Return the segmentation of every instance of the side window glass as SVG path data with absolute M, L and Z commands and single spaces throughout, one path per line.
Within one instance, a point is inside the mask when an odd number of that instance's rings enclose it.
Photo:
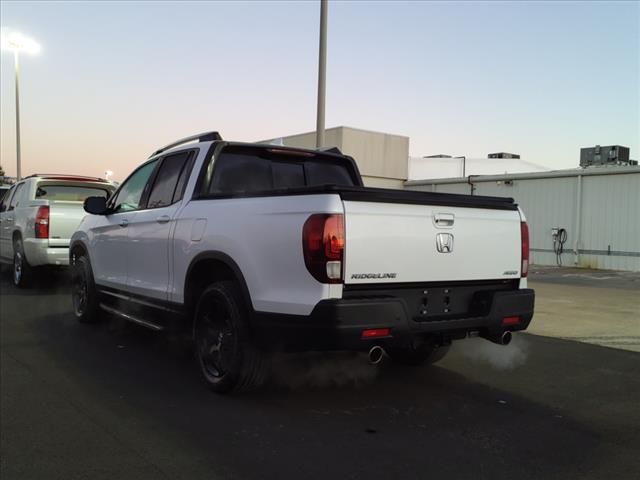
M 194 162 L 193 155 L 187 163 L 180 174 L 176 188 L 174 193 L 173 202 L 174 203 L 182 199 L 183 197 L 186 186 L 190 177 Z
M 9 201 L 14 191 L 15 187 L 11 187 L 5 194 L 2 199 L 0 203 L 0 212 L 4 212 L 7 210 Z
M 173 203 L 174 194 L 177 186 L 180 175 L 191 152 L 182 152 L 177 154 L 167 156 L 163 159 L 155 179 L 147 204 L 147 208 L 158 208 L 170 205 Z
M 113 209 L 115 213 L 119 213 L 139 209 L 141 199 L 148 181 L 158 162 L 157 159 L 142 166 L 127 179 L 120 189 L 113 203 Z
M 18 200 L 22 192 L 23 186 L 24 188 L 24 183 L 23 183 L 16 185 L 14 193 L 11 199 L 8 207 L 8 211 L 11 211 L 15 209 L 17 205 Z

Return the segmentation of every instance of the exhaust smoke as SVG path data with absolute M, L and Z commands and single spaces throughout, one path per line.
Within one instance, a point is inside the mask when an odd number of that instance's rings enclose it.
M 496 369 L 503 370 L 508 370 L 522 366 L 527 360 L 529 352 L 529 345 L 525 335 L 511 335 L 511 340 L 504 339 L 505 343 L 502 344 L 494 343 L 483 338 L 472 338 L 453 343 L 453 350 L 475 362 L 487 364 Z
M 367 353 L 341 352 L 313 352 L 291 354 L 277 353 L 271 359 L 271 373 L 272 379 L 275 384 L 293 389 L 310 388 L 320 389 L 345 386 L 352 386 L 357 387 L 370 383 L 376 378 L 378 371 L 377 366 L 367 363 Z

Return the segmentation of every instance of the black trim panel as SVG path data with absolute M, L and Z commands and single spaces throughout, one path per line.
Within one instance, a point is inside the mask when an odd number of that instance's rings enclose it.
M 339 188 L 340 195 L 343 200 L 361 202 L 396 203 L 426 205 L 432 205 L 489 209 L 508 210 L 517 210 L 518 207 L 513 198 L 501 197 L 477 196 L 432 192 L 424 192 L 364 187 L 366 188 Z
M 499 279 L 462 281 L 415 282 L 362 284 L 344 284 L 343 288 L 343 292 L 361 292 L 369 290 L 393 290 L 400 289 L 404 290 L 416 288 L 447 288 L 471 286 L 508 285 L 513 289 L 519 289 L 520 278 L 504 279 L 504 278 Z
M 410 204 L 430 206 L 441 206 L 475 208 L 516 211 L 519 207 L 512 198 L 479 196 L 464 195 L 432 192 L 419 192 L 366 187 L 350 187 L 329 185 L 311 187 L 279 189 L 257 192 L 217 195 L 201 195 L 193 200 L 202 200 L 286 196 L 292 196 L 322 194 L 337 194 L 345 201 L 384 203 Z
M 432 337 L 442 345 L 453 339 L 464 338 L 470 331 L 485 336 L 495 336 L 506 330 L 525 330 L 533 317 L 535 295 L 533 290 L 522 289 L 513 291 L 493 291 L 484 311 L 462 317 L 437 321 L 416 321 L 408 310 L 406 302 L 400 297 L 374 297 L 326 300 L 319 302 L 309 316 L 289 315 L 261 312 L 256 312 L 258 338 L 262 341 L 264 348 L 294 351 L 325 350 L 345 350 L 366 351 L 376 344 L 391 348 L 409 345 L 415 337 L 424 336 Z M 361 339 L 362 329 L 390 328 L 391 336 L 377 339 Z M 505 316 L 520 316 L 520 322 L 516 325 L 503 327 L 501 323 Z

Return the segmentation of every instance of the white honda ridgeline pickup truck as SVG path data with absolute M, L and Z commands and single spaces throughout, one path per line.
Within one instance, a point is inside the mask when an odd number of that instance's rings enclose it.
M 80 322 L 97 322 L 101 309 L 154 330 L 173 329 L 182 324 L 193 338 L 202 375 L 215 392 L 253 388 L 261 383 L 264 371 L 262 359 L 266 351 L 348 350 L 369 352 L 369 360 L 375 364 L 386 354 L 398 364 L 413 365 L 441 360 L 452 341 L 475 335 L 506 345 L 513 331 L 526 329 L 534 313 L 534 291 L 527 288 L 528 230 L 524 216 L 512 199 L 380 189 L 364 187 L 355 161 L 334 149 L 316 151 L 268 145 L 225 142 L 215 131 L 181 140 L 159 150 L 128 177 L 108 200 L 96 196 L 85 200 L 87 215 L 71 239 L 70 261 L 72 265 L 74 314 Z

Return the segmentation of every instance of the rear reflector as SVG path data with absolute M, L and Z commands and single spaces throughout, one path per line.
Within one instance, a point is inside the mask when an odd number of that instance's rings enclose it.
M 529 262 L 529 231 L 528 226 L 526 222 L 521 222 L 521 277 L 524 278 L 528 276 Z
M 502 318 L 502 326 L 511 326 L 519 324 L 520 320 L 521 319 L 517 316 L 511 316 L 507 317 Z
M 369 339 L 373 338 L 386 337 L 390 335 L 390 329 L 388 328 L 382 328 L 380 329 L 371 329 L 363 330 L 361 336 L 362 339 Z
M 35 237 L 40 239 L 49 238 L 49 206 L 40 206 L 37 211 L 35 219 L 35 223 L 34 227 L 35 231 Z

